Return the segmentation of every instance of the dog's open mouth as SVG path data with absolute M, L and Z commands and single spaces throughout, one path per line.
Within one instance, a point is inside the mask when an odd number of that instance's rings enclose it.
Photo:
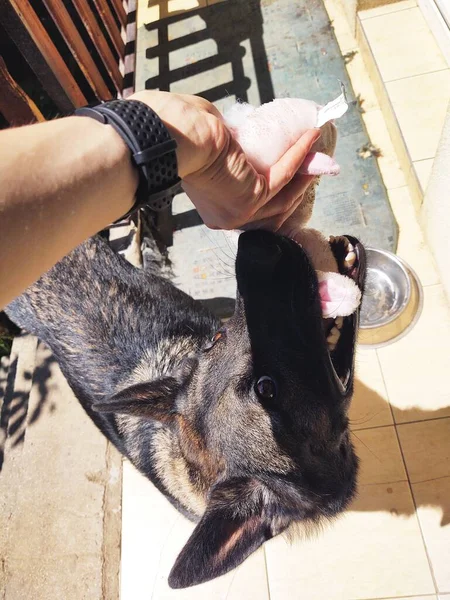
M 352 387 L 355 346 L 359 322 L 359 307 L 351 313 L 340 310 L 341 314 L 350 315 L 336 318 L 327 318 L 334 312 L 323 312 L 320 287 L 311 257 L 306 249 L 294 240 L 268 232 L 257 230 L 241 233 L 236 261 L 239 306 L 244 309 L 253 352 L 264 365 L 271 364 L 272 357 L 267 348 L 273 353 L 278 344 L 281 353 L 287 347 L 293 351 L 288 356 L 301 355 L 306 370 L 313 368 L 317 374 L 325 369 L 328 375 L 322 381 L 328 380 L 337 394 L 347 396 Z M 351 280 L 363 292 L 365 273 L 365 250 L 357 239 L 348 235 L 330 239 L 329 244 L 336 261 L 340 275 Z M 300 328 L 298 337 L 292 332 L 297 329 L 291 327 L 296 321 Z M 293 271 L 298 273 L 295 286 L 291 283 Z
M 323 318 L 323 324 L 329 356 L 329 366 L 336 384 L 341 393 L 346 394 L 353 377 L 354 355 L 357 335 L 359 324 L 360 304 L 354 313 L 346 317 L 339 316 L 334 319 L 328 318 Z M 329 243 L 337 262 L 340 274 L 350 278 L 355 282 L 359 289 L 363 292 L 366 268 L 364 247 L 356 238 L 348 235 L 334 238 L 330 237 Z
M 328 362 L 327 367 L 338 391 L 345 396 L 353 379 L 354 356 L 358 329 L 361 302 L 354 312 L 348 316 L 338 316 L 334 318 L 330 318 L 325 315 L 322 319 L 322 325 L 326 340 Z M 366 268 L 364 247 L 356 238 L 347 235 L 338 237 L 330 236 L 329 244 L 337 263 L 340 274 L 351 279 L 363 294 Z

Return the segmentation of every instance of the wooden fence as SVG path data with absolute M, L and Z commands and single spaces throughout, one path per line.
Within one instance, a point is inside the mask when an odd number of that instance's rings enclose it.
M 100 100 L 106 100 L 122 95 L 124 87 L 132 88 L 132 73 L 128 74 L 124 83 L 124 63 L 126 52 L 134 52 L 133 42 L 126 43 L 131 1 L 113 0 L 0 0 L 0 127 L 30 123 L 69 113 L 75 108 Z

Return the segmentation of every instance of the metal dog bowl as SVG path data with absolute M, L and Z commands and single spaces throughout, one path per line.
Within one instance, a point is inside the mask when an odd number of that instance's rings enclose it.
M 364 296 L 361 307 L 360 320 L 359 343 L 368 348 L 378 348 L 391 344 L 407 334 L 416 323 L 421 314 L 423 303 L 423 294 L 420 282 L 414 271 L 401 259 L 390 252 L 372 248 L 365 248 L 367 260 L 367 276 Z

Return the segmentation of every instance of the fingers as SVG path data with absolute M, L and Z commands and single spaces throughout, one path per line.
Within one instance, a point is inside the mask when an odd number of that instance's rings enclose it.
M 300 204 L 304 194 L 315 178 L 314 176 L 296 174 L 291 180 L 279 193 L 256 212 L 251 222 L 257 221 L 274 219 L 274 223 L 281 220 L 281 222 L 277 227 L 277 229 Z
M 268 177 L 269 181 L 269 198 L 273 198 L 290 182 L 299 169 L 314 143 L 319 139 L 321 132 L 317 128 L 306 132 L 280 159 L 277 163 L 270 168 Z

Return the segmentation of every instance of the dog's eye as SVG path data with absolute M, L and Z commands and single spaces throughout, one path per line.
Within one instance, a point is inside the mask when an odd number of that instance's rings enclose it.
M 255 387 L 255 391 L 258 396 L 261 400 L 268 401 L 275 399 L 277 391 L 276 385 L 273 379 L 267 376 L 263 376 L 256 382 Z
M 210 350 L 221 338 L 225 337 L 226 333 L 225 330 L 221 329 L 222 330 L 217 331 L 207 344 L 205 345 L 204 350 Z

